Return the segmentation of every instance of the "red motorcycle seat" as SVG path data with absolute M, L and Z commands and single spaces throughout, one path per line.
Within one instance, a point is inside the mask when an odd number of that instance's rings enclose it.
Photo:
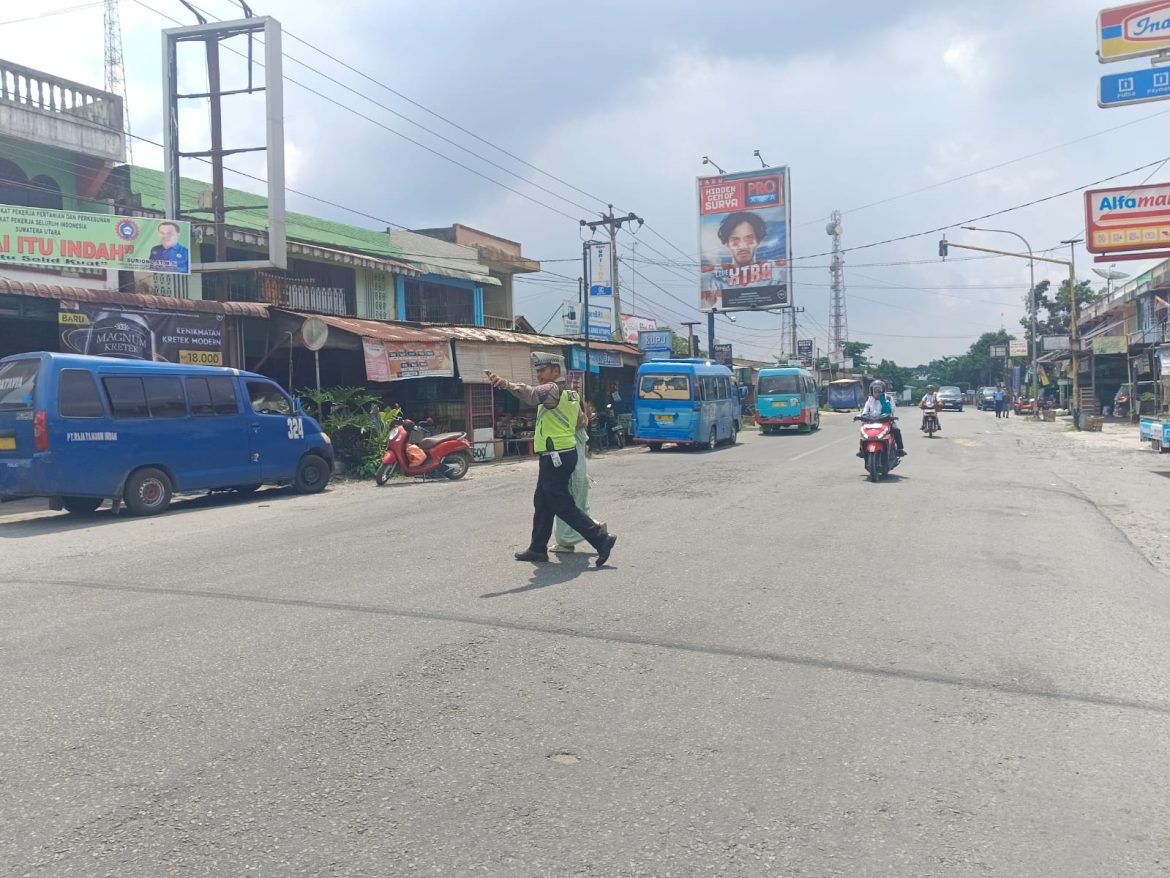
M 440 443 L 450 440 L 460 439 L 464 438 L 466 434 L 461 432 L 450 432 L 439 434 L 425 438 L 418 442 L 418 446 L 424 449 L 429 449 Z

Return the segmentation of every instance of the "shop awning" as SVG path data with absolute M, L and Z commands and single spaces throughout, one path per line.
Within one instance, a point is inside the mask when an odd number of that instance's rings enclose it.
M 152 295 L 50 284 L 21 282 L 0 278 L 0 294 L 17 295 L 105 305 L 113 305 L 133 309 L 159 311 L 216 313 L 264 318 L 268 318 L 268 306 L 262 303 L 244 302 L 224 302 Z

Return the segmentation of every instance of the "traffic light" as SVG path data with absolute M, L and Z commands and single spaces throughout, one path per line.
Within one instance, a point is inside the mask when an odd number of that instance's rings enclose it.
M 948 254 L 948 243 L 945 238 L 944 238 L 939 241 L 938 250 L 940 258 L 945 259 Z

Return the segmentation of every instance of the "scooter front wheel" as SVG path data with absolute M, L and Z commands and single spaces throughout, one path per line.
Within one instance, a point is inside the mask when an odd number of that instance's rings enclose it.
M 379 468 L 375 476 L 375 484 L 382 487 L 392 476 L 398 464 L 394 463 L 392 464 L 382 464 Z

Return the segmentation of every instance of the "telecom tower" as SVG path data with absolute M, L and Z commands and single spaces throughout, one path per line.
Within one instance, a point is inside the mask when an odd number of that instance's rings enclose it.
M 104 88 L 107 92 L 121 96 L 123 100 L 123 123 L 130 160 L 133 163 L 133 141 L 130 135 L 131 130 L 125 79 L 125 74 L 118 0 L 104 0 L 104 55 L 105 61 Z
M 832 254 L 830 263 L 831 285 L 830 330 L 829 344 L 831 357 L 843 357 L 844 344 L 849 340 L 841 240 L 842 228 L 840 211 L 834 210 L 831 214 L 831 218 L 825 230 L 832 238 Z

